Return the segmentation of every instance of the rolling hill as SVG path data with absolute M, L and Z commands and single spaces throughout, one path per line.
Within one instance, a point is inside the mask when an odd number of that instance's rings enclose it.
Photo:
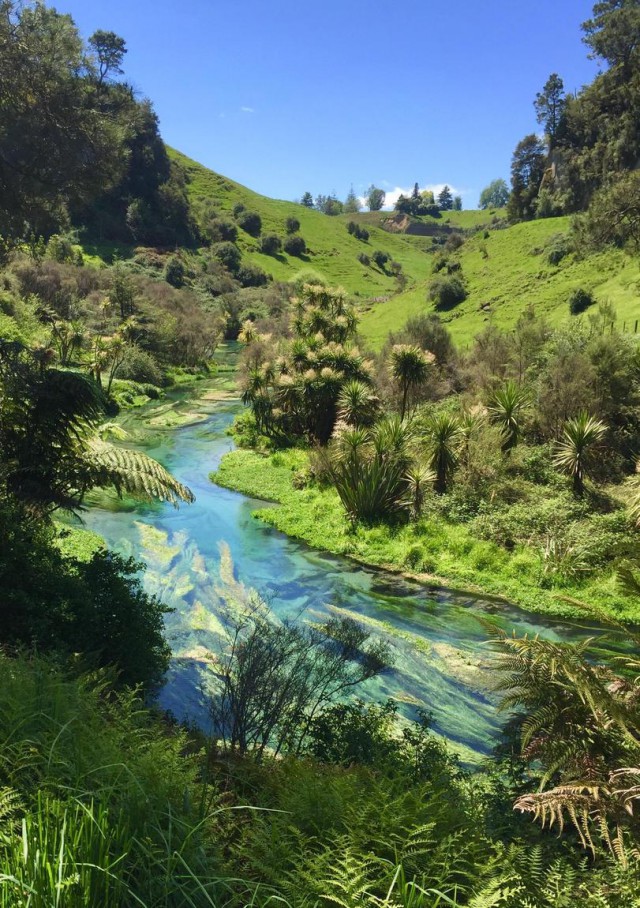
M 292 215 L 298 219 L 309 250 L 304 257 L 263 255 L 258 240 L 241 231 L 238 242 L 245 260 L 260 266 L 276 280 L 289 281 L 303 268 L 312 268 L 333 285 L 342 286 L 357 299 L 361 314 L 361 332 L 373 347 L 380 348 L 389 331 L 400 328 L 411 315 L 434 309 L 426 297 L 432 276 L 433 253 L 452 231 L 465 234 L 465 244 L 452 256 L 460 262 L 468 296 L 463 303 L 442 315 L 458 344 L 468 345 L 476 334 L 491 322 L 507 328 L 513 325 L 524 308 L 531 304 L 555 325 L 569 319 L 568 298 L 577 286 L 591 291 L 598 301 L 608 301 L 615 307 L 619 323 L 631 331 L 640 317 L 640 268 L 637 261 L 618 249 L 579 258 L 571 252 L 552 265 L 548 255 L 570 231 L 570 217 L 551 218 L 506 226 L 500 212 L 486 211 L 447 212 L 441 219 L 406 219 L 404 224 L 390 212 L 368 212 L 330 217 L 292 202 L 270 199 L 210 170 L 171 148 L 168 152 L 186 173 L 190 200 L 210 199 L 221 214 L 230 214 L 238 203 L 262 216 L 262 232 L 285 236 L 285 220 Z M 360 252 L 371 257 L 375 250 L 382 250 L 401 265 L 406 284 L 402 292 L 395 277 L 372 264 L 364 267 L 358 259 Z M 345 229 L 351 219 L 366 227 L 370 234 L 368 242 L 361 242 Z

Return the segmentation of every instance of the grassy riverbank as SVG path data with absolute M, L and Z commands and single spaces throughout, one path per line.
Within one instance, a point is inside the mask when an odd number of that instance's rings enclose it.
M 396 526 L 350 527 L 334 489 L 309 486 L 299 489 L 294 484 L 296 477 L 307 465 L 307 452 L 294 450 L 266 456 L 250 450 L 236 450 L 226 455 L 212 478 L 218 484 L 253 497 L 274 502 L 278 506 L 258 509 L 255 515 L 273 527 L 316 548 L 351 557 L 368 564 L 398 570 L 424 580 L 502 597 L 529 610 L 560 616 L 583 616 L 584 612 L 572 599 L 620 619 L 637 622 L 640 618 L 637 604 L 620 592 L 613 571 L 572 585 L 549 589 L 541 588 L 543 566 L 540 555 L 531 547 L 519 546 L 510 552 L 494 543 L 474 537 L 467 526 L 427 517 L 410 524 Z

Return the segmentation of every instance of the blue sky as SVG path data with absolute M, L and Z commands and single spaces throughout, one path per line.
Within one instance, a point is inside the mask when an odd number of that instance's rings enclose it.
M 511 154 L 518 139 L 537 129 L 532 101 L 551 72 L 558 71 L 570 92 L 590 81 L 598 70 L 581 41 L 580 23 L 591 14 L 591 0 L 326 0 L 182 0 L 54 0 L 59 11 L 71 13 L 85 37 L 97 28 L 116 31 L 127 40 L 126 78 L 155 104 L 165 141 L 204 164 L 268 196 L 292 199 L 306 191 L 346 195 L 351 183 L 359 194 L 372 182 L 386 189 L 437 186 L 447 182 L 463 195 L 464 207 L 475 207 L 481 188 L 498 176 L 508 180 Z

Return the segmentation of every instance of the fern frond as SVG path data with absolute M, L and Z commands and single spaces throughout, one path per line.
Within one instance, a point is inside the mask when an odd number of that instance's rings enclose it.
M 96 474 L 97 485 L 113 484 L 120 494 L 124 491 L 133 495 L 150 500 L 154 499 L 169 502 L 176 506 L 179 501 L 192 502 L 196 499 L 192 492 L 184 485 L 177 480 L 159 463 L 142 452 L 113 445 L 99 438 L 92 438 L 88 443 L 84 457 L 88 465 Z

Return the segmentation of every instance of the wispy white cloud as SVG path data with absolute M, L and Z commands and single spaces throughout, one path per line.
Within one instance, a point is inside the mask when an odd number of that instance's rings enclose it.
M 240 111 L 244 113 L 252 114 L 255 112 L 254 108 L 247 106 L 240 106 Z

